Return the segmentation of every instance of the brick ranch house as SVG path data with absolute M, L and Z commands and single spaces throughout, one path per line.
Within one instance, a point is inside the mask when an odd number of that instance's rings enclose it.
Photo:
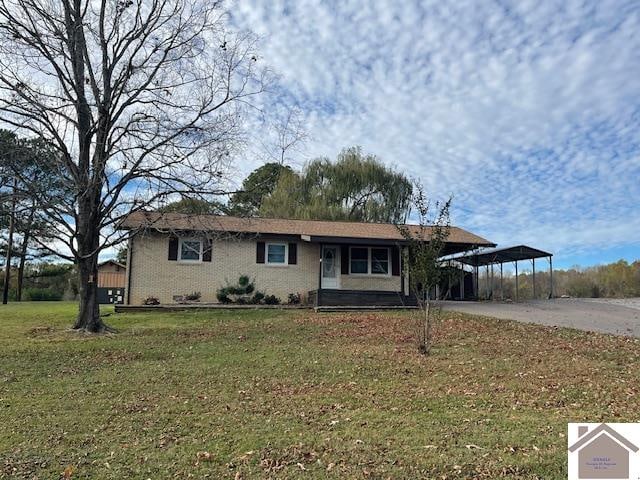
M 146 212 L 134 212 L 119 227 L 130 231 L 127 268 L 126 305 L 140 305 L 149 297 L 155 297 L 163 304 L 175 303 L 175 297 L 200 291 L 202 303 L 217 303 L 216 291 L 229 283 L 236 283 L 242 274 L 255 280 L 256 289 L 278 297 L 285 303 L 290 293 L 298 293 L 303 300 L 316 306 L 338 305 L 404 306 L 414 303 L 409 291 L 407 273 L 402 271 L 401 250 L 407 244 L 394 224 L 254 218 L 241 218 L 225 216 Z M 458 227 L 451 227 L 444 254 L 451 254 L 496 244 Z

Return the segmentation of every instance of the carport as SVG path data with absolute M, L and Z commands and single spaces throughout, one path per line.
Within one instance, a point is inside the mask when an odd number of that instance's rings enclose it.
M 500 293 L 501 299 L 504 299 L 503 283 L 503 264 L 515 264 L 515 301 L 518 301 L 518 262 L 530 260 L 532 264 L 533 288 L 533 296 L 536 297 L 536 284 L 535 280 L 536 270 L 536 259 L 545 258 L 548 260 L 549 270 L 549 298 L 553 298 L 553 274 L 552 253 L 547 252 L 525 245 L 519 245 L 511 247 L 495 249 L 454 257 L 449 259 L 475 268 L 475 279 L 474 286 L 475 292 L 475 297 L 479 299 L 479 269 L 485 266 L 487 279 L 491 279 L 490 285 L 487 281 L 487 298 L 493 298 L 494 275 L 494 265 L 500 265 Z

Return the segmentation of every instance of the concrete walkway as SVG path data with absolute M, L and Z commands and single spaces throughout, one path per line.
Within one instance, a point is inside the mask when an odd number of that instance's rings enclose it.
M 594 331 L 613 334 L 640 337 L 640 299 L 631 299 L 620 301 L 601 299 L 555 299 L 553 300 L 541 300 L 518 303 L 486 302 L 442 302 L 443 309 L 471 314 L 538 324 L 573 328 L 588 331 Z

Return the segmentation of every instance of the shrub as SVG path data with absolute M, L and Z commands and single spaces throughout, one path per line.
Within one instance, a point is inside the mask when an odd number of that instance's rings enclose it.
M 160 303 L 159 299 L 156 297 L 152 296 L 148 296 L 143 302 L 143 305 L 159 305 Z
M 268 295 L 264 297 L 264 303 L 268 305 L 276 305 L 280 304 L 280 299 L 274 295 Z
M 40 288 L 26 288 L 23 294 L 23 299 L 31 301 L 58 301 L 62 299 L 62 293 L 50 289 Z
M 255 285 L 253 280 L 248 275 L 241 275 L 238 280 L 237 284 L 233 285 L 228 283 L 225 287 L 218 289 L 216 296 L 219 302 L 225 304 L 235 303 L 238 304 L 254 304 L 256 305 L 263 304 L 275 305 L 280 304 L 280 299 L 271 294 L 267 296 L 264 292 L 255 290 Z
M 242 291 L 237 293 L 240 294 L 250 294 L 254 291 L 255 285 L 254 287 L 254 282 L 251 281 L 249 277 L 245 275 L 241 275 L 239 278 L 238 285 L 238 290 Z
M 255 288 L 254 282 L 246 275 L 241 275 L 238 280 L 237 284 L 231 285 L 227 282 L 226 286 L 219 289 L 218 290 L 216 295 L 218 300 L 222 303 L 250 303 L 251 299 L 250 294 L 254 292 Z
M 288 296 L 288 304 L 293 305 L 297 305 L 301 303 L 301 297 L 299 293 L 290 293 Z
M 218 300 L 218 301 L 224 304 L 228 304 L 232 301 L 230 297 L 229 296 L 229 289 L 226 287 L 221 287 L 217 292 L 216 296 Z
M 264 292 L 256 291 L 251 299 L 251 304 L 260 304 L 264 300 L 265 296 Z
M 199 301 L 201 297 L 201 292 L 194 292 L 190 294 L 188 294 L 184 296 L 185 300 L 190 301 Z

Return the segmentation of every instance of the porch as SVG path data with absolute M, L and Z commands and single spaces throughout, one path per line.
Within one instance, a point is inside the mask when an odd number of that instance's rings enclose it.
M 414 295 L 405 295 L 400 291 L 360 290 L 317 289 L 316 289 L 308 292 L 308 300 L 310 305 L 316 308 L 321 307 L 414 307 L 418 305 Z

